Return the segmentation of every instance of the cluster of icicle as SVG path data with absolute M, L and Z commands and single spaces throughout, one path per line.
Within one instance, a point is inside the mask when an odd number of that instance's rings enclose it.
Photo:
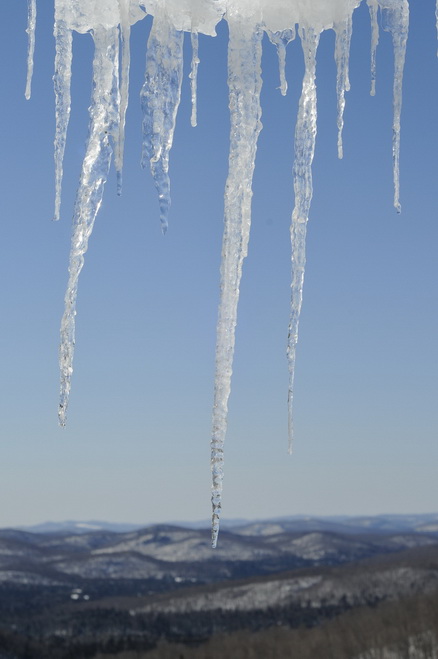
M 291 229 L 292 257 L 291 309 L 287 353 L 290 374 L 288 398 L 289 450 L 292 442 L 292 404 L 295 356 L 304 277 L 306 228 L 312 196 L 312 165 L 317 127 L 316 58 L 321 31 L 332 28 L 336 33 L 335 56 L 337 66 L 338 130 L 338 155 L 342 158 L 342 136 L 345 93 L 349 88 L 349 55 L 353 13 L 362 0 L 55 0 L 55 27 L 56 53 L 54 81 L 56 104 L 55 164 L 56 174 L 55 220 L 60 216 L 62 166 L 70 109 L 70 91 L 72 52 L 72 31 L 91 33 L 94 43 L 93 81 L 89 134 L 75 206 L 68 284 L 62 321 L 60 350 L 61 392 L 59 411 L 60 425 L 65 426 L 73 366 L 77 285 L 93 225 L 100 206 L 113 152 L 120 194 L 122 171 L 125 114 L 127 109 L 130 56 L 129 43 L 131 26 L 149 14 L 154 17 L 147 47 L 145 80 L 141 93 L 143 116 L 143 166 L 149 163 L 158 193 L 162 230 L 166 231 L 170 197 L 168 166 L 182 84 L 184 31 L 191 34 L 192 52 L 191 87 L 193 107 L 191 124 L 196 125 L 196 106 L 199 33 L 214 36 L 216 23 L 225 18 L 229 29 L 228 77 L 231 120 L 229 170 L 225 191 L 220 303 L 217 330 L 216 366 L 211 453 L 212 485 L 212 545 L 217 543 L 223 476 L 223 453 L 232 370 L 239 291 L 243 261 L 247 253 L 251 218 L 252 181 L 258 136 L 262 127 L 260 106 L 262 38 L 265 32 L 278 51 L 281 94 L 286 95 L 285 58 L 287 44 L 299 35 L 304 55 L 305 69 L 295 134 L 295 159 L 293 174 L 295 201 Z M 402 79 L 409 20 L 409 0 L 367 0 L 371 20 L 371 94 L 375 93 L 376 51 L 379 37 L 378 14 L 384 29 L 392 34 L 395 61 L 393 141 L 394 204 L 399 211 L 399 152 Z M 29 16 L 28 26 L 29 42 L 26 96 L 30 95 L 36 16 L 36 0 L 28 0 Z

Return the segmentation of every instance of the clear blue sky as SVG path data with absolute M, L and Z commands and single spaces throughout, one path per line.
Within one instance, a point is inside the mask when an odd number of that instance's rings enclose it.
M 171 158 L 172 200 L 169 232 L 161 236 L 156 195 L 149 173 L 140 170 L 140 96 L 149 19 L 134 27 L 123 197 L 117 198 L 112 172 L 79 285 L 75 370 L 67 430 L 57 427 L 58 377 L 57 353 L 67 269 L 73 203 L 86 138 L 91 66 L 91 37 L 75 37 L 72 116 L 66 159 L 61 223 L 51 223 L 54 196 L 52 147 L 54 134 L 52 2 L 40 2 L 32 100 L 24 101 L 26 50 L 26 2 L 7 2 L 1 11 L 1 192 L 0 467 L 0 526 L 73 518 L 141 522 L 205 519 L 210 515 L 209 449 L 223 204 L 229 133 L 226 79 L 226 25 L 220 24 L 218 38 L 200 37 L 198 128 L 190 127 L 189 47 L 183 96 Z M 297 359 L 294 456 L 287 456 L 287 369 L 285 353 L 289 307 L 290 261 L 289 227 L 293 201 L 291 178 L 294 123 L 302 75 L 300 42 L 290 44 L 287 58 L 288 97 L 280 96 L 275 49 L 266 41 L 264 55 L 263 123 L 254 186 L 252 235 L 242 285 L 224 479 L 224 517 L 429 512 L 438 509 L 438 457 L 437 162 L 438 70 L 433 0 L 411 2 L 411 24 L 405 75 L 401 156 L 401 217 L 392 208 L 391 134 L 392 54 L 389 34 L 382 34 L 378 54 L 377 97 L 369 97 L 369 21 L 366 5 L 356 11 L 351 56 L 351 91 L 347 96 L 343 161 L 337 161 L 335 78 L 332 32 L 323 35 L 318 58 L 319 132 L 314 167 L 314 196 L 309 227 L 306 280 Z

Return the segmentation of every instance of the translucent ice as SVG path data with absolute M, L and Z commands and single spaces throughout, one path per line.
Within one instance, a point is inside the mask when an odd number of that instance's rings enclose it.
M 117 174 L 117 188 L 118 194 L 121 194 L 122 188 L 122 178 L 123 162 L 124 144 L 125 124 L 126 112 L 128 104 L 129 82 L 130 56 L 130 30 L 131 26 L 129 8 L 130 4 L 130 0 L 119 0 L 120 10 L 120 25 L 121 47 L 120 99 L 119 118 L 119 130 L 115 153 L 115 166 Z
M 366 0 L 369 8 L 371 24 L 371 90 L 370 92 L 373 97 L 376 91 L 376 53 L 379 40 L 378 11 L 378 0 Z
M 293 424 L 293 392 L 296 346 L 298 339 L 298 329 L 302 300 L 305 264 L 306 257 L 305 252 L 306 230 L 313 190 L 312 185 L 312 163 L 314 155 L 317 128 L 316 121 L 317 116 L 316 71 L 316 54 L 319 42 L 319 33 L 312 28 L 301 28 L 300 33 L 304 55 L 305 69 L 302 89 L 295 132 L 295 159 L 293 171 L 294 179 L 295 205 L 292 216 L 291 232 L 292 262 L 291 306 L 287 351 L 289 370 L 288 411 L 289 441 L 289 452 L 292 452 Z
M 269 39 L 276 46 L 279 64 L 280 87 L 281 94 L 285 96 L 288 88 L 286 76 L 286 48 L 288 43 L 294 39 L 296 35 L 295 28 L 284 30 L 280 32 L 268 32 Z
M 36 0 L 28 0 L 28 24 L 26 29 L 28 36 L 28 46 L 27 69 L 27 74 L 25 94 L 26 99 L 30 99 L 31 95 L 31 85 L 32 81 L 34 57 L 35 43 L 36 15 L 37 8 L 36 5 Z
M 393 128 L 393 165 L 394 187 L 394 205 L 397 211 L 401 211 L 399 196 L 400 187 L 399 180 L 400 142 L 401 114 L 403 73 L 404 68 L 409 22 L 409 5 L 407 0 L 379 0 L 382 10 L 384 30 L 390 32 L 393 40 L 394 60 L 393 107 L 394 105 Z
M 120 194 L 122 173 L 125 117 L 128 103 L 130 54 L 130 27 L 148 14 L 154 16 L 147 47 L 145 80 L 141 93 L 143 116 L 143 165 L 150 167 L 158 193 L 162 229 L 166 231 L 170 204 L 169 160 L 181 94 L 184 32 L 190 33 L 192 48 L 191 74 L 192 126 L 197 124 L 197 70 L 199 62 L 199 34 L 214 36 L 217 23 L 224 18 L 229 27 L 228 76 L 231 121 L 229 167 L 224 199 L 225 217 L 221 272 L 221 294 L 217 327 L 216 364 L 211 452 L 213 517 L 212 522 L 212 544 L 217 543 L 223 476 L 223 455 L 231 381 L 239 291 L 244 257 L 247 253 L 251 218 L 252 181 L 258 136 L 261 129 L 261 109 L 260 105 L 262 36 L 265 31 L 278 50 L 280 91 L 286 95 L 286 46 L 298 33 L 303 50 L 305 69 L 295 131 L 295 157 L 293 176 L 295 199 L 291 227 L 292 261 L 291 306 L 287 354 L 290 378 L 288 402 L 289 446 L 291 451 L 293 430 L 292 408 L 295 356 L 304 279 L 306 230 L 312 196 L 312 168 L 317 128 L 316 57 L 321 31 L 332 28 L 336 34 L 338 156 L 343 156 L 342 135 L 346 94 L 349 88 L 349 53 L 354 11 L 362 0 L 55 0 L 55 32 L 56 45 L 54 82 L 56 115 L 55 152 L 55 220 L 60 216 L 62 168 L 70 110 L 70 93 L 72 50 L 72 31 L 92 33 L 95 46 L 89 136 L 76 200 L 67 292 L 61 330 L 60 362 L 61 376 L 60 424 L 65 424 L 73 368 L 76 304 L 78 281 L 94 222 L 100 206 L 113 152 Z M 394 96 L 393 143 L 394 205 L 400 211 L 399 189 L 400 127 L 403 72 L 409 21 L 409 0 L 367 0 L 371 22 L 371 94 L 375 94 L 376 52 L 379 39 L 378 16 L 380 12 L 383 28 L 392 35 L 394 53 Z M 28 69 L 26 96 L 30 96 L 35 36 L 36 0 L 28 0 Z
M 222 251 L 221 278 L 221 293 L 217 326 L 216 367 L 213 418 L 213 432 L 211 445 L 212 497 L 213 514 L 212 523 L 212 546 L 216 546 L 219 524 L 223 475 L 223 449 L 227 425 L 228 400 L 230 392 L 239 292 L 243 261 L 247 253 L 251 219 L 252 180 L 254 168 L 258 135 L 261 129 L 261 119 L 260 94 L 262 85 L 261 74 L 261 44 L 262 32 L 255 19 L 250 19 L 235 12 L 229 23 L 228 78 L 231 120 L 229 170 L 225 190 L 225 221 Z
M 72 32 L 67 26 L 63 19 L 58 19 L 55 15 L 55 25 L 54 29 L 55 43 L 55 73 L 53 78 L 54 82 L 55 100 L 55 112 L 56 122 L 54 147 L 55 169 L 55 204 L 54 219 L 59 220 L 60 216 L 61 196 L 63 169 L 63 163 L 69 119 L 70 115 L 71 101 L 70 89 L 71 81 L 72 49 Z
M 194 128 L 197 124 L 197 76 L 198 66 L 200 62 L 198 54 L 199 52 L 199 44 L 198 33 L 191 31 L 192 58 L 190 78 L 191 82 L 191 97 L 192 103 L 191 124 Z
M 348 65 L 349 61 L 350 45 L 352 33 L 352 17 L 348 16 L 342 22 L 334 24 L 334 30 L 336 34 L 335 51 L 335 57 L 337 68 L 337 86 L 338 118 L 337 122 L 338 130 L 338 157 L 343 159 L 343 146 L 342 135 L 344 123 L 343 117 L 345 108 L 345 92 L 350 89 Z
M 183 70 L 183 32 L 175 29 L 165 10 L 157 11 L 148 42 L 145 81 L 141 94 L 141 103 L 143 111 L 143 146 L 142 165 L 149 163 L 158 194 L 160 210 L 160 219 L 163 233 L 167 231 L 170 202 L 169 153 L 172 145 L 177 113 L 180 101 Z
M 90 122 L 89 135 L 75 205 L 68 285 L 65 297 L 65 309 L 61 324 L 60 362 L 61 378 L 61 389 L 59 409 L 59 421 L 61 426 L 65 426 L 73 366 L 73 356 L 75 344 L 75 322 L 78 281 L 84 262 L 84 257 L 97 213 L 101 205 L 105 183 L 108 175 L 114 143 L 118 138 L 120 106 L 118 64 L 119 37 L 118 29 L 114 27 L 106 28 L 99 25 L 92 30 L 95 49 L 93 65 L 93 95 L 90 110 Z

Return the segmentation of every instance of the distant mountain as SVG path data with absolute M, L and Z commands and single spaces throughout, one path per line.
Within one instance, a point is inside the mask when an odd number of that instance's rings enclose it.
M 212 550 L 210 529 L 161 524 L 121 531 L 121 526 L 99 522 L 71 522 L 43 525 L 44 532 L 15 529 L 0 529 L 0 659 L 66 659 L 142 657 L 147 648 L 161 647 L 163 640 L 188 644 L 175 654 L 150 656 L 191 657 L 193 648 L 218 633 L 221 637 L 231 632 L 312 628 L 345 614 L 341 638 L 350 627 L 352 611 L 361 613 L 357 635 L 363 638 L 362 625 L 379 606 L 394 603 L 394 619 L 410 637 L 412 610 L 425 625 L 419 627 L 419 639 L 429 638 L 431 616 L 436 614 L 438 603 L 438 548 L 437 515 L 399 516 L 388 515 L 369 518 L 288 518 L 240 523 L 221 531 L 218 548 Z M 358 651 L 341 657 L 360 659 L 373 656 Z M 325 652 L 305 656 L 311 659 L 326 659 Z M 293 656 L 305 659 L 299 648 Z M 258 657 L 271 656 L 262 648 Z M 247 656 L 231 652 L 219 656 Z M 437 655 L 418 654 L 418 659 Z M 396 653 L 378 656 L 400 657 Z M 395 608 L 406 599 L 403 609 Z
M 376 533 L 390 534 L 399 533 L 438 532 L 438 512 L 428 514 L 406 515 L 393 515 L 359 516 L 355 517 L 339 516 L 315 518 L 316 517 L 295 516 L 248 522 L 229 527 L 233 532 L 245 535 L 267 535 L 286 532 L 322 531 L 347 534 Z M 227 521 L 221 526 L 227 528 Z
M 222 519 L 220 528 L 243 535 L 265 535 L 287 531 L 291 532 L 318 531 L 345 533 L 368 533 L 438 532 L 438 513 L 428 513 L 424 514 L 384 514 L 372 516 L 323 516 L 319 517 L 302 515 L 287 516 L 265 519 L 252 520 L 240 519 Z M 171 525 L 195 529 L 206 529 L 210 527 L 210 519 L 196 522 L 172 522 Z
M 142 528 L 145 525 L 124 523 L 114 523 L 102 521 L 75 521 L 70 520 L 61 522 L 47 522 L 29 526 L 17 526 L 16 529 L 34 533 L 75 533 L 80 534 L 95 531 L 110 531 L 118 533 L 128 532 Z
M 319 517 L 300 515 L 257 520 L 235 519 L 224 519 L 221 523 L 221 529 L 237 534 L 250 536 L 269 535 L 286 532 L 292 532 L 299 533 L 316 531 L 353 534 L 362 533 L 415 533 L 419 532 L 438 533 L 438 512 L 427 514 L 390 514 L 371 516 L 325 516 Z M 70 520 L 61 522 L 47 522 L 31 526 L 19 526 L 14 528 L 22 531 L 36 533 L 70 533 L 81 534 L 96 531 L 109 531 L 117 533 L 122 533 L 139 530 L 148 526 L 143 524 L 118 523 L 92 520 L 84 521 L 75 521 Z M 194 530 L 209 529 L 211 520 L 202 520 L 195 522 L 178 521 L 167 523 L 167 526 L 175 526 Z
M 63 525 L 43 525 L 44 532 L 15 529 L 0 529 L 0 583 L 45 583 L 68 584 L 78 579 L 85 580 L 105 579 L 170 580 L 179 583 L 212 582 L 251 575 L 264 575 L 291 569 L 325 565 L 338 565 L 374 556 L 438 543 L 438 531 L 424 531 L 424 527 L 434 529 L 437 516 L 382 516 L 377 518 L 349 518 L 343 521 L 304 519 L 251 522 L 222 531 L 217 549 L 212 551 L 210 529 L 194 529 L 171 525 L 153 525 L 148 527 L 119 531 L 125 526 L 93 522 L 67 522 Z

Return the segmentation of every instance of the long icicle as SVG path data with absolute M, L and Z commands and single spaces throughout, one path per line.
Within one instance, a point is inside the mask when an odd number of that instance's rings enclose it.
M 84 255 L 87 250 L 95 219 L 101 204 L 105 183 L 108 176 L 113 148 L 112 143 L 117 139 L 119 115 L 119 80 L 118 76 L 119 58 L 119 34 L 117 28 L 106 29 L 99 26 L 93 30 L 95 49 L 93 65 L 93 92 L 90 110 L 90 122 L 89 135 L 76 199 L 69 267 L 69 279 L 65 299 L 65 309 L 61 324 L 61 338 L 59 355 L 61 378 L 61 386 L 59 410 L 59 424 L 65 427 L 73 367 L 73 359 L 75 344 L 75 322 L 78 281 L 84 262 Z
M 393 159 L 394 199 L 394 206 L 399 214 L 401 212 L 400 197 L 399 167 L 400 157 L 400 141 L 401 119 L 402 95 L 403 75 L 409 24 L 409 5 L 408 0 L 400 0 L 400 4 L 394 8 L 386 8 L 383 13 L 384 15 L 384 29 L 390 32 L 392 37 L 394 54 L 393 110 L 394 114 L 393 119 L 393 147 L 392 145 Z
M 304 56 L 305 70 L 295 133 L 295 158 L 293 170 L 295 199 L 295 205 L 292 216 L 291 233 L 292 261 L 291 306 L 287 352 L 289 372 L 288 407 L 289 442 L 289 452 L 292 453 L 293 427 L 293 393 L 296 347 L 298 336 L 299 319 L 302 303 L 305 263 L 306 258 L 305 253 L 306 230 L 313 190 L 312 185 L 312 164 L 314 155 L 317 127 L 316 59 L 316 55 L 319 42 L 319 35 L 314 29 L 301 27 L 300 32 Z
M 183 66 L 183 32 L 175 29 L 164 9 L 160 9 L 155 15 L 148 41 L 146 63 L 145 81 L 140 95 L 143 114 L 143 140 L 142 163 L 143 168 L 149 162 L 159 199 L 161 225 L 163 233 L 167 232 L 170 201 L 169 154 L 172 145 L 177 113 L 180 101 Z
M 217 546 L 223 477 L 223 453 L 227 424 L 228 402 L 230 392 L 239 292 L 243 261 L 247 254 L 251 217 L 252 182 L 258 137 L 262 126 L 260 96 L 262 84 L 261 73 L 261 49 L 262 30 L 241 17 L 234 15 L 229 21 L 228 79 L 231 121 L 229 167 L 224 198 L 224 232 L 222 248 L 221 279 L 221 292 L 218 315 L 216 351 L 216 366 L 211 450 L 212 490 L 212 547 Z
M 130 0 L 119 0 L 120 20 L 121 50 L 120 85 L 119 132 L 116 144 L 115 151 L 114 160 L 117 177 L 117 192 L 120 196 L 122 192 L 122 178 L 124 151 L 126 110 L 128 106 L 129 94 L 130 49 L 130 33 L 129 6 Z
M 28 35 L 27 73 L 25 93 L 25 97 L 28 101 L 31 96 L 31 86 L 33 73 L 34 61 L 35 40 L 36 20 L 37 11 L 36 0 L 28 0 L 28 22 L 26 31 Z
M 54 220 L 59 220 L 60 214 L 63 168 L 63 163 L 71 105 L 71 90 L 72 42 L 72 32 L 62 19 L 56 19 L 54 28 L 55 44 L 55 73 L 53 78 L 55 97 L 55 113 L 56 121 L 54 147 L 55 171 L 55 201 Z
M 337 67 L 337 103 L 338 115 L 337 119 L 338 135 L 338 155 L 339 159 L 343 159 L 343 133 L 344 121 L 345 99 L 345 92 L 350 90 L 349 75 L 349 60 L 352 31 L 352 16 L 350 15 L 342 21 L 334 25 L 334 30 L 336 34 L 335 51 L 335 59 Z

